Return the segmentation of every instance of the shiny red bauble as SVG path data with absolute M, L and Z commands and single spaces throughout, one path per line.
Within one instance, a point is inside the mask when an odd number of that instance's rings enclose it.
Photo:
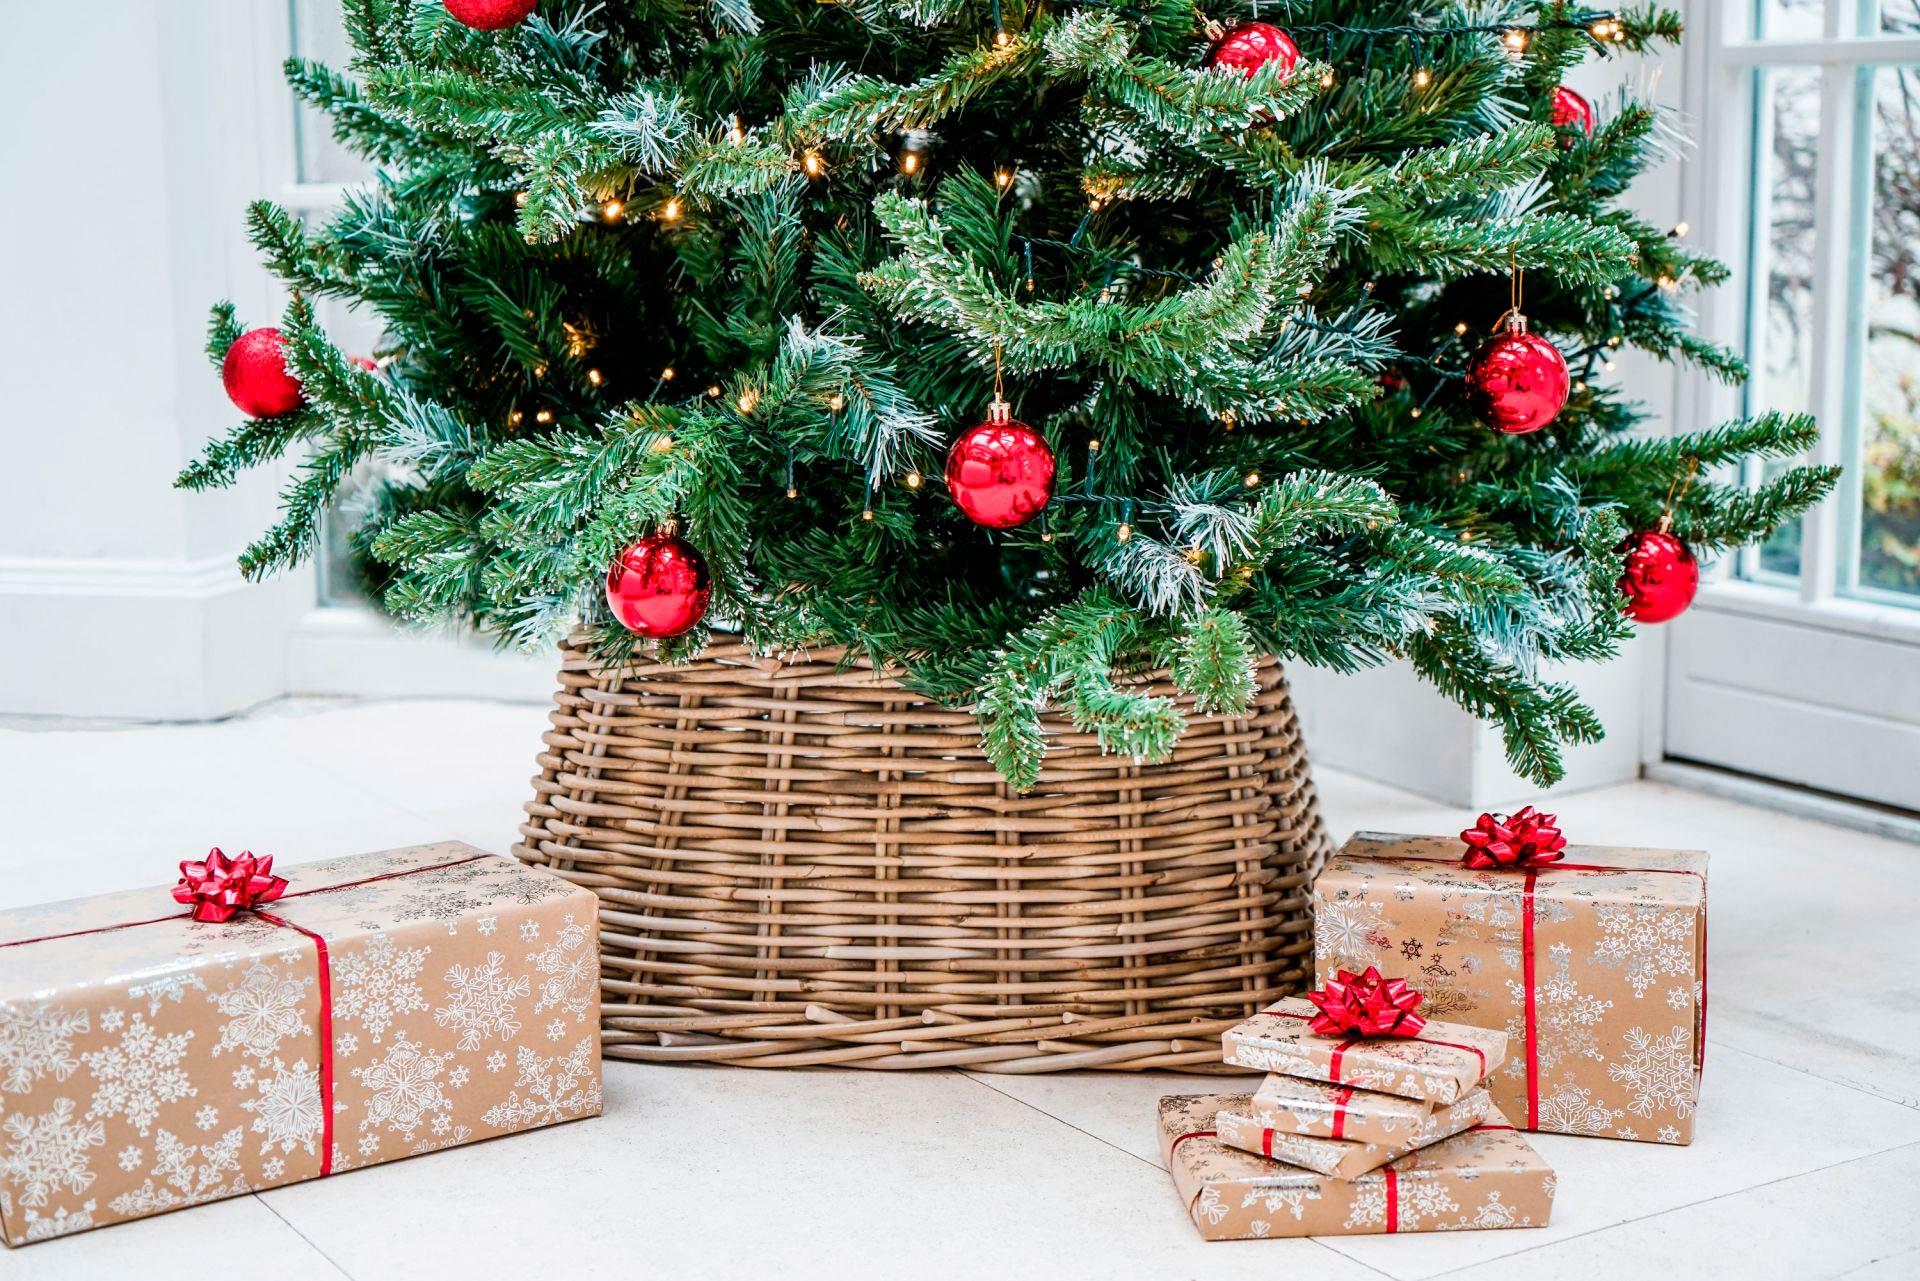
M 1208 52 L 1204 64 L 1209 68 L 1230 68 L 1249 78 L 1268 64 L 1278 62 L 1281 68 L 1280 76 L 1283 80 L 1291 74 L 1300 57 L 1298 46 L 1284 30 L 1265 22 L 1249 21 L 1234 26 L 1221 35 Z
M 281 332 L 274 327 L 252 329 L 242 335 L 229 347 L 222 364 L 222 378 L 225 391 L 236 407 L 252 418 L 274 418 L 291 412 L 303 406 L 304 396 L 298 383 L 286 369 Z
M 1536 431 L 1551 421 L 1565 405 L 1570 391 L 1570 376 L 1562 354 L 1548 340 L 1525 331 L 1523 320 L 1514 319 L 1506 331 L 1488 340 L 1473 354 L 1465 373 L 1466 396 L 1473 411 L 1494 429 L 1506 434 L 1524 434 Z
M 1579 93 L 1560 85 L 1554 92 L 1551 109 L 1551 123 L 1557 127 L 1577 127 L 1584 135 L 1591 136 L 1595 125 L 1595 112 L 1590 102 Z
M 1678 616 L 1690 606 L 1698 590 L 1699 566 L 1693 554 L 1680 539 L 1662 530 L 1649 530 L 1632 535 L 1625 544 L 1626 566 L 1618 585 L 1626 598 L 1625 610 L 1629 617 L 1641 623 L 1662 623 Z
M 463 25 L 477 30 L 492 31 L 512 26 L 524 20 L 537 6 L 538 0 L 443 0 L 446 11 Z
M 945 483 L 955 503 L 973 522 L 990 528 L 1007 529 L 1019 526 L 1037 515 L 1050 501 L 1056 470 L 1055 457 L 1044 439 L 1030 427 L 1011 418 L 1007 402 L 997 401 L 991 403 L 988 420 L 963 433 L 953 444 L 945 469 Z
M 640 539 L 623 551 L 607 573 L 606 598 L 613 616 L 623 627 L 643 637 L 659 639 L 681 635 L 697 625 L 706 614 L 711 596 L 711 581 L 705 558 L 689 543 L 673 534 L 657 534 Z

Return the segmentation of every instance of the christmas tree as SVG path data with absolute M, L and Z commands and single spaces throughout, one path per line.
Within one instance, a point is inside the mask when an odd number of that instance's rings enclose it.
M 548 0 L 348 0 L 351 67 L 289 62 L 290 83 L 379 172 L 318 230 L 265 201 L 249 210 L 252 238 L 293 299 L 276 331 L 243 331 L 230 306 L 216 307 L 209 349 L 248 420 L 212 443 L 178 483 L 210 487 L 284 453 L 300 457 L 280 521 L 241 556 L 250 577 L 309 555 L 328 506 L 363 459 L 392 462 L 356 538 L 396 615 L 461 618 L 521 646 L 582 630 L 614 662 L 644 642 L 671 659 L 698 656 L 716 626 L 767 654 L 829 644 L 904 666 L 909 687 L 978 711 L 985 751 L 1016 786 L 1034 782 L 1046 748 L 1041 713 L 1059 709 L 1109 750 L 1154 760 L 1182 733 L 1181 713 L 1128 678 L 1164 667 L 1204 712 L 1243 709 L 1256 653 L 1348 670 L 1404 657 L 1445 695 L 1502 727 L 1514 767 L 1545 785 L 1558 777 L 1561 746 L 1599 737 L 1597 718 L 1543 664 L 1609 658 L 1637 624 L 1684 609 L 1702 558 L 1763 537 L 1830 489 L 1832 470 L 1790 465 L 1756 488 L 1739 484 L 1740 463 L 1801 454 L 1815 437 L 1806 417 L 1776 414 L 1661 439 L 1632 433 L 1641 413 L 1609 375 L 1624 347 L 1741 379 L 1739 358 L 1689 334 L 1684 297 L 1727 273 L 1622 203 L 1629 184 L 1677 142 L 1667 113 L 1631 94 L 1593 105 L 1560 84 L 1582 59 L 1634 54 L 1679 38 L 1676 16 L 1650 7 L 1601 12 L 1557 3 L 1295 0 L 1197 10 L 1189 0 Z M 344 356 L 313 319 L 320 296 L 373 310 L 388 332 L 376 363 Z

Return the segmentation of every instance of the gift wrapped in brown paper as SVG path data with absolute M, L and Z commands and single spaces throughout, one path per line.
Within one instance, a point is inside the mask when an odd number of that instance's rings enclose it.
M 1392 1144 L 1425 1127 L 1436 1107 L 1428 1101 L 1271 1073 L 1252 1097 L 1252 1116 L 1264 1127 L 1281 1133 Z
M 1706 1034 L 1706 855 L 1696 851 L 1569 846 L 1558 860 L 1531 866 L 1468 868 L 1461 838 L 1430 838 L 1361 833 L 1329 862 L 1314 886 L 1316 969 L 1322 975 L 1394 958 L 1425 998 L 1421 1011 L 1434 1017 L 1506 1030 L 1512 1047 L 1508 1062 L 1488 1080 L 1495 1104 L 1524 1129 L 1682 1144 L 1690 1142 Z
M 17 1245 L 600 1112 L 596 895 L 544 872 L 454 842 L 320 861 L 275 877 L 269 860 L 221 859 L 183 865 L 182 887 L 117 893 L 0 913 L 0 1237 Z
M 1202 1236 L 1207 1240 L 1365 1234 L 1540 1226 L 1548 1223 L 1556 1177 L 1519 1133 L 1495 1109 L 1478 1125 L 1347 1182 L 1283 1164 L 1222 1143 L 1214 1131 L 1213 1119 L 1221 1112 L 1244 1114 L 1250 1095 L 1173 1095 L 1160 1100 L 1161 1152 L 1185 1209 Z
M 1317 1015 L 1316 1007 L 1304 997 L 1286 998 L 1228 1030 L 1223 1037 L 1224 1062 L 1242 1067 L 1403 1096 L 1436 1104 L 1454 1104 L 1504 1061 L 1507 1039 L 1505 1032 L 1429 1019 L 1417 1035 L 1364 1038 L 1318 1035 L 1309 1026 Z
M 1236 1148 L 1342 1180 L 1350 1180 L 1402 1156 L 1446 1139 L 1484 1121 L 1491 1107 L 1490 1095 L 1484 1088 L 1474 1090 L 1458 1102 L 1434 1109 L 1420 1126 L 1384 1143 L 1299 1135 L 1264 1124 L 1257 1116 L 1258 1101 L 1251 1099 L 1245 1111 L 1224 1110 L 1217 1115 L 1214 1126 L 1218 1139 Z

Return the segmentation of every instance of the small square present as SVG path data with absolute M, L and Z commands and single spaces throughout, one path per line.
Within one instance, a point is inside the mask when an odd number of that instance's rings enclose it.
M 289 883 L 252 856 L 182 864 L 182 884 L 0 912 L 0 1235 L 10 1247 L 601 1112 L 596 895 L 548 873 L 455 842 L 306 863 Z
M 1219 1113 L 1244 1113 L 1250 1095 L 1171 1095 L 1160 1100 L 1159 1119 L 1162 1155 L 1183 1204 L 1198 1231 L 1206 1240 L 1368 1234 L 1539 1226 L 1548 1223 L 1555 1187 L 1555 1174 L 1496 1110 L 1478 1125 L 1351 1180 L 1341 1180 L 1267 1159 L 1221 1142 L 1213 1122 Z
M 1417 1150 L 1448 1138 L 1485 1121 L 1491 1106 L 1489 1092 L 1477 1088 L 1457 1102 L 1431 1111 L 1421 1125 L 1385 1142 L 1298 1135 L 1266 1124 L 1257 1116 L 1258 1104 L 1252 1097 L 1246 1110 L 1222 1110 L 1215 1118 L 1216 1137 L 1231 1146 L 1341 1180 L 1350 1180 Z
M 1391 1144 L 1425 1128 L 1436 1108 L 1428 1101 L 1271 1073 L 1252 1096 L 1252 1117 L 1265 1127 L 1280 1133 Z
M 1461 839 L 1359 833 L 1327 865 L 1314 885 L 1316 972 L 1323 977 L 1342 969 L 1404 961 L 1407 981 L 1424 995 L 1423 1014 L 1505 1030 L 1513 1047 L 1507 1062 L 1489 1081 L 1495 1104 L 1524 1129 L 1682 1144 L 1690 1142 L 1706 1036 L 1706 854 L 1696 851 L 1575 846 L 1561 848 L 1555 828 L 1555 862 L 1467 867 Z M 1506 841 L 1494 852 L 1506 858 L 1523 842 L 1510 839 L 1514 821 L 1487 818 L 1475 833 L 1480 843 Z
M 1442 1105 L 1457 1102 L 1505 1060 L 1507 1034 L 1481 1027 L 1428 1020 L 1418 1035 L 1369 1038 L 1322 1036 L 1309 1027 L 1319 1012 L 1306 997 L 1282 999 L 1223 1034 L 1223 1055 L 1225 1063 L 1267 1072 L 1388 1093 Z

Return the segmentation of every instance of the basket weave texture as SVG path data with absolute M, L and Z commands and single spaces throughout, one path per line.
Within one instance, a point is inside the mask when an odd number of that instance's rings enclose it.
M 604 666 L 577 645 L 563 649 L 560 683 L 517 856 L 595 890 L 601 898 L 603 1033 L 609 1057 L 783 1066 L 835 1064 L 882 1069 L 958 1066 L 1009 1073 L 1079 1068 L 1220 1070 L 1220 1033 L 1267 1002 L 1303 988 L 1312 971 L 1308 886 L 1329 850 L 1288 690 L 1277 662 L 1258 666 L 1256 701 L 1245 717 L 1198 716 L 1180 695 L 1190 725 L 1171 760 L 1149 765 L 1101 753 L 1090 735 L 1050 722 L 1048 767 L 1032 792 L 1015 794 L 981 754 L 973 714 L 940 707 L 835 650 L 783 662 L 719 644 L 693 664 Z M 1143 679 L 1168 697 L 1177 693 L 1159 673 Z

